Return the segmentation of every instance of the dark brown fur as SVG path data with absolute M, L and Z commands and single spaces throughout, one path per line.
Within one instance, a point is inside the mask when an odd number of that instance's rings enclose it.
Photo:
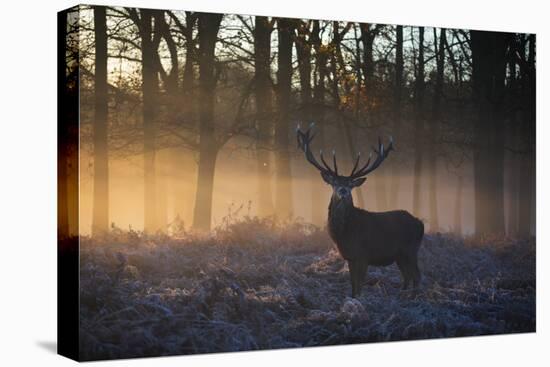
M 351 196 L 340 199 L 335 193 L 331 199 L 329 207 L 328 224 L 329 233 L 343 258 L 348 261 L 352 286 L 352 297 L 358 296 L 369 265 L 378 266 L 386 266 L 397 263 L 403 278 L 403 289 L 406 289 L 411 281 L 416 288 L 420 280 L 420 273 L 417 263 L 417 255 L 424 233 L 424 224 L 405 210 L 400 210 L 376 213 L 367 211 L 354 206 Z

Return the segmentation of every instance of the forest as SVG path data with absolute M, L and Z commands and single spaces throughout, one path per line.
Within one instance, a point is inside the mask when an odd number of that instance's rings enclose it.
M 535 234 L 535 35 L 294 19 L 115 8 L 78 8 L 71 16 L 78 18 L 67 32 L 73 48 L 67 51 L 67 75 L 79 78 L 80 108 L 81 225 L 80 232 L 107 231 L 112 224 L 151 232 L 167 231 L 176 219 L 189 228 L 210 229 L 216 216 L 218 225 L 230 205 L 249 207 L 253 216 L 276 216 L 282 220 L 300 217 L 321 227 L 325 219 L 329 192 L 315 171 L 306 166 L 295 145 L 295 125 L 315 122 L 318 133 L 316 149 L 336 150 L 344 164 L 359 152 L 368 153 L 378 137 L 394 136 L 395 154 L 355 193 L 358 206 L 373 210 L 406 209 L 424 220 L 429 230 L 465 234 Z M 68 232 L 67 216 L 60 224 Z
M 86 360 L 112 358 L 281 348 L 535 331 L 536 35 L 532 34 L 243 15 L 80 5 L 65 12 L 59 72 L 65 80 L 61 98 L 68 103 L 62 117 L 75 124 L 59 131 L 58 231 L 61 238 L 80 237 L 80 354 Z M 399 291 L 399 273 L 396 267 L 371 269 L 361 297 L 349 297 L 348 267 L 327 234 L 326 225 L 331 189 L 306 161 L 296 141 L 296 126 L 315 126 L 315 150 L 337 155 L 340 169 L 350 172 L 357 154 L 367 157 L 379 140 L 394 142 L 391 155 L 362 186 L 353 190 L 354 205 L 372 212 L 405 209 L 423 222 L 426 232 L 418 257 L 423 276 L 420 292 Z

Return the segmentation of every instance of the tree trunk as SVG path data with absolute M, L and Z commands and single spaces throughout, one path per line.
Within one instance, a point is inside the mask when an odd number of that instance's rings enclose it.
M 300 91 L 301 103 L 300 110 L 301 120 L 306 124 L 312 121 L 312 98 L 311 75 L 311 45 L 306 37 L 308 32 L 307 24 L 301 23 L 298 28 L 298 36 L 295 44 L 297 55 L 301 90 Z
M 108 101 L 107 78 L 107 39 L 106 16 L 106 8 L 102 6 L 95 6 L 94 11 L 95 55 L 94 91 L 95 103 L 95 120 L 93 126 L 94 165 L 93 194 L 93 210 L 92 235 L 96 235 L 106 233 L 109 228 L 109 189 L 108 152 Z
M 195 190 L 193 189 L 197 172 L 196 163 L 190 151 L 186 149 L 177 147 L 172 150 L 173 183 L 174 213 L 174 218 L 178 218 L 185 223 L 192 223 L 193 219 L 194 198 Z M 193 36 L 193 31 L 196 25 L 197 15 L 191 12 L 186 12 L 186 26 L 183 32 L 186 41 L 185 48 L 185 63 L 183 67 L 183 75 L 181 85 L 181 90 L 182 106 L 180 112 L 183 117 L 183 125 L 196 127 L 196 102 L 195 83 L 194 66 L 196 62 L 195 47 L 196 42 Z
M 527 152 L 521 163 L 520 174 L 521 179 L 520 186 L 519 221 L 519 234 L 523 236 L 530 236 L 536 228 L 535 217 L 535 207 L 534 209 L 536 183 L 535 166 L 536 138 L 535 140 L 536 117 L 536 80 L 535 51 L 535 35 L 531 34 L 528 38 L 529 46 L 528 44 L 529 51 L 527 63 L 523 64 L 521 69 L 522 81 L 523 106 L 525 106 L 523 114 L 521 127 L 522 131 L 521 135 L 525 149 Z
M 461 174 L 457 180 L 455 200 L 454 213 L 454 232 L 459 235 L 462 235 L 462 200 L 463 182 L 463 178 Z
M 414 113 L 415 125 L 414 134 L 415 154 L 414 158 L 413 199 L 413 214 L 417 216 L 421 216 L 420 195 L 421 191 L 420 190 L 421 176 L 423 172 L 422 165 L 423 165 L 424 145 L 424 93 L 425 89 L 424 50 L 424 27 L 419 27 L 419 45 L 416 75 L 415 82 L 415 96 Z
M 363 45 L 363 72 L 365 79 L 365 92 L 367 107 L 367 119 L 371 120 L 371 124 L 378 125 L 378 112 L 376 109 L 376 84 L 374 76 L 374 70 L 375 66 L 374 62 L 373 49 L 377 30 L 370 24 L 360 23 L 361 37 Z M 384 169 L 382 168 L 372 175 L 369 179 L 375 190 L 376 206 L 378 211 L 385 211 L 388 207 L 387 192 L 385 184 L 385 178 Z
M 396 56 L 394 93 L 393 128 L 393 135 L 397 141 L 400 141 L 401 120 L 403 87 L 403 71 L 404 67 L 403 52 L 403 26 L 396 26 Z M 396 159 L 392 163 L 392 174 L 389 201 L 389 209 L 397 209 L 399 193 L 399 182 L 401 174 Z
M 519 208 L 519 201 L 520 171 L 520 163 L 517 154 L 508 151 L 506 169 L 507 167 L 508 195 L 508 203 L 506 232 L 508 236 L 514 237 L 518 235 Z M 521 119 L 519 115 L 519 111 L 512 111 L 511 118 L 507 132 L 507 141 L 509 146 L 516 150 L 520 150 L 521 123 Z M 511 103 L 519 99 L 519 85 L 517 75 L 516 60 L 510 60 L 508 64 L 509 68 L 509 90 Z
M 200 120 L 199 155 L 197 185 L 193 223 L 194 229 L 209 230 L 211 225 L 212 201 L 215 166 L 218 150 L 218 145 L 215 138 L 214 109 L 216 82 L 214 71 L 215 57 L 215 45 L 222 18 L 222 14 L 200 13 L 198 17 L 199 36 L 199 69 L 200 73 L 199 82 L 199 116 Z
M 428 152 L 429 188 L 430 228 L 433 233 L 439 231 L 439 223 L 437 201 L 437 158 L 436 143 L 439 133 L 438 125 L 442 116 L 441 109 L 441 99 L 443 92 L 444 64 L 445 56 L 445 44 L 446 32 L 445 28 L 440 29 L 439 42 L 439 47 L 438 44 L 437 31 L 434 27 L 434 47 L 436 51 L 436 77 L 433 96 L 432 117 L 430 120 L 430 131 L 428 141 Z
M 77 37 L 80 31 L 80 11 L 71 9 L 58 14 L 58 105 L 59 114 L 58 119 L 58 159 L 57 164 L 58 170 L 57 174 L 58 180 L 58 237 L 60 250 L 78 250 L 78 244 L 73 241 L 65 241 L 70 237 L 79 236 L 79 168 L 79 149 L 78 145 L 79 139 L 79 92 L 80 84 L 79 73 L 80 67 L 78 55 L 80 44 Z M 68 33 L 69 29 L 73 33 Z
M 275 131 L 276 159 L 275 165 L 277 181 L 276 182 L 276 202 L 275 206 L 276 214 L 279 219 L 289 219 L 292 215 L 292 200 L 290 168 L 289 141 L 290 110 L 291 94 L 292 60 L 292 39 L 293 27 L 292 20 L 284 19 L 278 19 L 278 59 L 277 82 L 277 102 L 279 111 Z
M 167 172 L 167 163 L 170 162 L 169 157 L 169 152 L 166 148 L 157 152 L 155 156 L 155 169 L 156 207 L 156 220 L 157 230 L 165 233 L 168 229 L 168 189 L 169 187 L 168 182 L 169 172 Z
M 158 68 L 161 72 L 163 85 L 167 96 L 166 117 L 167 121 L 177 121 L 180 111 L 182 111 L 182 106 L 186 106 L 187 102 L 181 103 L 181 99 L 182 95 L 179 84 L 179 72 L 178 47 L 172 36 L 168 23 L 166 21 L 165 11 L 157 11 L 154 18 L 156 38 L 160 37 L 164 38 L 170 58 L 171 66 L 169 71 L 165 71 L 159 55 L 157 60 Z M 173 156 L 179 149 L 173 149 L 159 151 L 156 155 L 156 196 L 157 206 L 156 208 L 157 216 L 156 220 L 158 229 L 162 231 L 167 231 L 169 222 L 168 213 L 168 203 L 169 199 L 178 205 L 182 205 L 177 194 L 180 190 L 176 190 L 176 185 L 170 185 L 170 180 L 175 180 L 177 176 L 176 172 L 189 169 L 181 164 L 172 168 L 173 160 Z M 170 222 L 174 219 L 170 217 Z M 166 169 L 170 166 L 170 170 Z
M 361 98 L 363 83 L 362 81 L 363 77 L 362 67 L 364 66 L 361 61 L 361 54 L 360 50 L 361 38 L 358 38 L 356 33 L 356 40 L 355 44 L 356 48 L 356 52 L 355 61 L 356 65 L 355 70 L 357 83 L 356 81 L 354 112 L 354 118 L 357 124 L 359 124 L 361 117 L 360 110 L 363 104 Z M 349 124 L 343 123 L 345 138 L 345 145 L 349 148 L 350 156 L 350 160 L 353 162 L 356 158 L 358 152 L 356 151 L 352 136 L 352 133 Z M 365 200 L 363 194 L 363 188 L 360 186 L 355 189 L 358 206 L 365 209 Z M 343 68 L 345 67 L 342 63 L 339 67 Z M 349 89 L 346 93 L 350 93 Z M 338 38 L 338 44 L 340 41 Z M 366 96 L 367 91 L 365 91 Z
M 193 228 L 201 230 L 209 230 L 211 225 L 212 209 L 213 187 L 214 181 L 215 167 L 217 156 L 217 150 L 209 147 L 206 142 L 206 138 L 200 137 L 203 142 L 199 151 L 199 160 L 197 184 L 197 189 L 195 201 L 195 205 L 193 219 Z
M 344 63 L 340 45 L 342 38 L 339 28 L 339 22 L 335 21 L 333 24 L 333 36 L 330 49 L 331 53 L 331 62 L 330 62 L 332 77 L 332 90 L 334 107 L 337 112 L 340 108 L 340 101 L 339 82 L 338 65 L 344 73 Z M 348 149 L 350 155 L 350 159 L 354 160 L 357 154 L 355 148 L 351 130 L 349 124 L 342 120 L 341 127 L 344 133 L 345 144 Z M 357 197 L 357 203 L 358 207 L 365 208 L 365 202 L 363 192 L 361 187 L 358 187 L 354 190 Z
M 312 32 L 310 38 L 315 51 L 315 71 L 312 110 L 313 120 L 316 124 L 316 130 L 317 132 L 316 141 L 321 150 L 325 145 L 324 132 L 325 98 L 326 92 L 325 80 L 327 75 L 327 53 L 322 46 L 322 42 L 320 36 L 320 25 L 318 19 L 313 22 Z M 311 184 L 312 223 L 321 226 L 325 224 L 327 216 L 326 206 L 326 202 L 320 197 L 319 193 L 322 189 L 324 185 L 317 170 L 310 170 L 311 174 L 310 180 Z
M 316 142 L 323 148 L 324 136 L 323 121 L 323 112 L 321 107 L 314 108 L 314 104 L 319 106 L 324 103 L 324 79 L 326 59 L 323 61 L 324 56 L 319 54 L 320 50 L 320 39 L 318 36 L 319 29 L 314 25 L 313 32 L 317 32 L 317 35 L 313 35 L 307 38 L 309 31 L 307 28 L 307 22 L 300 22 L 297 30 L 298 36 L 295 43 L 298 62 L 298 66 L 301 90 L 300 88 L 301 103 L 300 112 L 301 120 L 304 125 L 309 124 L 314 120 L 317 124 L 316 130 L 317 134 Z M 322 188 L 322 183 L 317 172 L 312 170 L 311 185 L 311 190 L 312 213 L 311 222 L 322 227 L 326 218 L 322 205 L 322 200 L 319 194 Z M 315 62 L 319 79 L 315 84 L 315 90 L 312 90 L 311 81 L 311 69 L 312 44 L 315 48 L 316 52 Z
M 504 186 L 503 161 L 504 153 L 502 117 L 502 99 L 504 90 L 505 66 L 506 49 L 509 35 L 505 33 L 475 31 L 471 31 L 472 57 L 473 71 L 472 69 L 474 99 L 477 103 L 477 121 L 475 131 L 474 163 L 475 185 L 476 232 L 478 236 L 486 235 L 500 235 L 505 234 L 504 208 Z
M 258 179 L 258 195 L 259 199 L 258 208 L 258 216 L 269 216 L 274 214 L 271 181 L 271 157 L 270 150 L 272 142 L 272 102 L 270 70 L 271 38 L 272 29 L 267 17 L 257 16 L 255 21 L 254 38 L 255 88 L 257 119 L 258 140 L 256 144 Z
M 159 84 L 156 60 L 157 46 L 152 38 L 153 33 L 152 22 L 154 11 L 143 9 L 141 13 L 142 66 L 143 119 L 144 141 L 144 232 L 153 233 L 158 230 L 157 213 L 156 182 L 155 152 L 156 148 L 155 144 L 157 127 L 156 124 L 157 113 Z
M 184 34 L 186 42 L 185 51 L 186 49 L 186 60 L 183 72 L 182 90 L 185 99 L 189 102 L 193 100 L 192 96 L 193 96 L 195 80 L 194 75 L 194 64 L 196 60 L 195 41 L 193 38 L 193 32 L 197 19 L 196 13 L 186 12 L 186 26 Z M 193 111 L 190 107 L 188 110 Z
M 178 217 L 186 224 L 192 223 L 193 211 L 193 204 L 195 191 L 193 189 L 195 183 L 194 179 L 196 174 L 196 163 L 192 156 L 192 154 L 189 150 L 179 147 L 175 147 L 169 150 L 169 156 L 171 171 L 170 176 L 170 180 L 173 204 L 173 216 L 170 221 Z
M 515 153 L 510 153 L 507 160 L 508 182 L 508 199 L 507 222 L 506 231 L 507 235 L 513 237 L 517 235 L 519 230 L 519 200 L 520 202 L 519 193 L 521 170 L 520 160 Z M 511 147 L 515 149 L 519 149 L 517 142 L 517 137 L 519 134 L 520 127 L 518 121 L 515 121 L 511 127 L 508 140 Z
M 534 152 L 523 159 L 520 168 L 520 175 L 521 179 L 520 184 L 519 218 L 518 229 L 518 234 L 521 236 L 529 236 L 533 233 L 535 216 L 533 204 L 534 203 L 535 189 L 535 181 L 534 177 L 535 167 Z

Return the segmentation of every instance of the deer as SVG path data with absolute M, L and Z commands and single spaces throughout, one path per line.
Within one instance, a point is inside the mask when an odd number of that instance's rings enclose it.
M 348 265 L 352 290 L 352 299 L 360 296 L 364 280 L 370 266 L 388 266 L 396 263 L 403 279 L 402 289 L 406 290 L 412 281 L 414 290 L 418 289 L 421 276 L 418 264 L 418 253 L 424 234 L 424 223 L 405 210 L 395 210 L 383 212 L 373 212 L 354 206 L 352 195 L 352 190 L 364 184 L 368 175 L 377 169 L 394 149 L 392 136 L 386 149 L 379 136 L 377 149 L 372 148 L 377 157 L 371 162 L 373 157 L 372 152 L 365 164 L 360 165 L 361 155 L 359 151 L 350 175 L 339 175 L 335 151 L 332 152 L 332 167 L 326 162 L 321 149 L 319 153 L 321 164 L 315 157 L 311 150 L 311 143 L 315 135 L 312 131 L 313 124 L 303 132 L 298 124 L 297 131 L 298 148 L 304 153 L 306 160 L 318 170 L 324 182 L 331 186 L 333 191 L 328 208 L 328 232 L 339 252 Z

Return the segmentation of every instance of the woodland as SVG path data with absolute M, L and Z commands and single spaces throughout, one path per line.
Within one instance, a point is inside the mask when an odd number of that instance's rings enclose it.
M 536 329 L 535 144 L 536 36 L 532 34 L 382 24 L 82 5 L 62 13 L 59 73 L 63 78 L 60 99 L 67 104 L 60 118 L 73 123 L 59 130 L 59 238 L 79 238 L 79 355 L 85 360 L 205 353 L 530 332 Z M 418 290 L 400 290 L 401 277 L 397 266 L 370 267 L 361 295 L 350 297 L 349 268 L 326 231 L 327 209 L 331 191 L 297 146 L 296 127 L 315 125 L 315 149 L 338 155 L 340 169 L 347 171 L 360 151 L 366 158 L 379 139 L 395 144 L 387 160 L 353 193 L 354 205 L 371 211 L 406 210 L 422 220 L 426 231 L 418 253 L 418 264 L 422 277 Z
M 88 216 L 85 233 L 101 233 L 125 221 L 122 214 L 113 214 L 119 206 L 132 207 L 143 215 L 129 224 L 150 233 L 169 231 L 169 225 L 180 221 L 187 227 L 205 231 L 213 227 L 213 216 L 224 217 L 229 205 L 213 198 L 236 179 L 221 171 L 236 170 L 244 160 L 247 177 L 228 195 L 234 205 L 251 206 L 253 215 L 284 220 L 300 217 L 320 227 L 324 225 L 329 194 L 317 171 L 306 166 L 295 143 L 295 126 L 316 123 L 316 150 L 337 151 L 339 159 L 349 164 L 360 151 L 366 156 L 379 137 L 395 139 L 395 151 L 364 187 L 354 191 L 356 205 L 371 210 L 405 209 L 424 220 L 430 232 L 485 235 L 533 235 L 535 230 L 535 76 L 536 70 L 535 35 L 360 23 L 142 9 L 80 6 L 67 13 L 68 23 L 63 71 L 67 79 L 66 101 L 79 95 L 80 111 L 67 111 L 79 116 L 80 130 L 61 132 L 60 140 L 73 141 L 71 134 L 78 134 L 81 164 L 60 164 L 61 176 L 70 178 L 59 186 L 62 193 L 69 191 L 77 166 L 90 182 L 79 194 L 90 199 L 88 204 L 80 204 L 81 217 Z M 124 187 L 116 192 L 117 162 L 128 160 L 141 171 Z M 130 185 L 140 185 L 140 192 L 117 203 Z M 59 217 L 62 233 L 71 233 L 69 215 Z M 67 213 L 77 204 L 65 203 Z

